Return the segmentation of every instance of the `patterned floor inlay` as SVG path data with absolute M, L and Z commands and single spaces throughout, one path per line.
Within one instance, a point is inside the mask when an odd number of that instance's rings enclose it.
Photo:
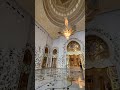
M 83 76 L 82 71 L 77 71 L 65 69 L 58 69 L 54 68 L 50 68 L 48 69 L 44 69 L 36 70 L 35 73 L 35 90 L 85 90 L 83 86 L 81 89 L 79 86 L 79 80 L 80 80 L 79 78 L 83 79 Z

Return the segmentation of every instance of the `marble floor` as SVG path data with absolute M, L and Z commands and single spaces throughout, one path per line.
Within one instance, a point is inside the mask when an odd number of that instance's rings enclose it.
M 35 90 L 85 90 L 83 85 L 83 87 L 80 87 L 80 85 L 79 78 L 83 80 L 84 82 L 83 77 L 82 70 L 76 70 L 76 71 L 73 69 L 74 70 L 70 69 L 72 70 L 68 69 L 61 69 L 53 68 L 50 68 L 46 69 L 40 69 L 35 71 Z M 83 84 L 85 83 L 83 82 L 82 82 Z

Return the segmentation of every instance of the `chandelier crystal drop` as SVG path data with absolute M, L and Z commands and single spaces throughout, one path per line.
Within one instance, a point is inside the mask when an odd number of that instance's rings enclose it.
M 63 35 L 67 38 L 65 39 L 69 39 L 69 38 L 73 32 L 72 28 L 68 25 L 68 20 L 66 16 L 65 19 L 65 27 L 63 31 Z

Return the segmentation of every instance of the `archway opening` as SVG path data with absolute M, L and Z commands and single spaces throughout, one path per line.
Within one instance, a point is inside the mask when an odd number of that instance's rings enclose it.
M 43 60 L 42 63 L 42 68 L 44 68 L 48 67 L 47 61 L 48 59 L 48 54 L 49 50 L 48 52 L 48 47 L 45 47 Z
M 67 48 L 67 67 L 71 69 L 75 69 L 76 67 L 76 71 L 78 67 L 78 70 L 82 69 L 82 65 L 81 56 L 81 48 L 79 43 L 75 41 L 72 41 L 68 43 Z
M 118 82 L 118 80 L 117 82 L 118 77 L 114 77 L 118 74 L 114 71 L 116 71 L 116 67 L 113 65 L 109 59 L 110 55 L 110 52 L 108 44 L 101 38 L 95 35 L 89 35 L 87 36 L 86 37 L 86 63 L 90 62 L 88 63 L 90 64 L 86 64 L 86 74 L 85 72 L 86 80 L 86 89 L 91 90 L 97 90 L 95 89 L 104 90 L 113 90 L 117 88 L 119 87 L 117 86 L 113 87 L 114 84 Z
M 57 53 L 58 53 L 57 49 L 55 49 L 53 50 L 52 63 L 51 67 L 53 68 L 56 68 L 57 66 L 56 65 L 57 57 Z
M 23 62 L 25 66 L 23 67 L 25 67 L 23 71 L 20 73 L 20 77 L 19 81 L 18 88 L 17 90 L 21 90 L 25 89 L 26 90 L 28 86 L 29 74 L 31 73 L 25 73 L 28 72 L 29 69 L 28 68 L 26 70 L 26 66 L 27 68 L 29 66 L 29 68 L 32 62 L 32 54 L 30 50 L 28 49 L 26 49 L 24 55 Z

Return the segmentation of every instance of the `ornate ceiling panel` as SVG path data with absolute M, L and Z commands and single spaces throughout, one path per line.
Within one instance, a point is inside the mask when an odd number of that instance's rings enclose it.
M 43 0 L 43 4 L 45 11 L 46 14 L 50 21 L 54 24 L 60 27 L 64 25 L 64 17 L 66 17 L 67 15 L 70 25 L 75 25 L 82 17 L 83 19 L 83 17 L 85 13 L 85 1 L 83 0 Z
M 57 24 L 52 23 L 50 19 L 48 17 L 44 8 L 43 0 L 35 0 L 35 19 L 38 24 L 40 24 L 40 26 L 42 26 L 50 35 L 53 39 L 55 39 L 59 37 L 61 35 L 59 34 L 57 33 L 60 32 L 63 30 L 63 26 L 60 26 L 62 27 L 55 25 Z M 76 29 L 75 27 L 76 31 L 86 30 L 84 29 L 85 27 L 85 15 L 82 19 L 78 20 L 80 22 L 77 22 L 75 26 L 76 26 Z M 61 5 L 60 1 L 59 0 L 55 0 L 53 1 L 58 1 L 53 3 L 57 3 Z M 62 3 L 66 3 L 65 4 L 70 2 L 66 2 L 62 1 Z M 58 8 L 59 8 L 61 7 L 58 5 L 55 6 Z M 56 19 L 58 21 L 59 23 L 59 19 Z M 58 15 L 55 16 L 58 17 Z M 53 21 L 57 22 L 55 20 Z M 61 23 L 64 24 L 64 23 L 65 22 Z M 46 1 L 48 0 L 44 0 Z M 77 0 L 73 0 L 75 1 Z M 62 9 L 58 9 L 60 10 Z M 64 21 L 64 18 L 63 19 Z
M 77 32 L 78 31 L 85 30 L 85 14 L 84 12 L 86 11 L 86 21 L 91 21 L 97 13 L 98 14 L 103 13 L 109 11 L 117 9 L 119 9 L 120 7 L 119 2 L 120 4 L 120 0 L 116 0 L 114 3 L 113 0 L 109 0 L 109 6 L 105 4 L 108 3 L 108 1 L 106 0 L 74 0 L 35 0 L 35 21 L 43 27 L 50 35 L 53 39 L 57 38 L 59 36 L 58 33 L 59 32 L 62 30 L 60 26 L 62 26 L 64 23 L 64 16 L 66 13 L 67 12 L 68 19 L 71 25 L 75 24 Z M 23 9 L 29 13 L 34 17 L 34 10 L 33 3 L 34 5 L 34 0 L 13 0 L 11 1 L 16 1 Z M 44 9 L 46 7 L 48 8 L 48 10 Z M 81 14 L 84 14 L 84 17 L 82 18 L 83 15 Z M 52 9 L 52 7 L 50 7 L 53 6 L 54 9 Z M 84 9 L 85 7 L 86 9 L 85 11 Z M 50 6 L 47 6 L 48 5 L 52 5 Z M 44 6 L 43 4 L 44 2 Z M 66 11 L 65 9 L 66 7 Z M 85 6 L 86 5 L 88 6 Z

